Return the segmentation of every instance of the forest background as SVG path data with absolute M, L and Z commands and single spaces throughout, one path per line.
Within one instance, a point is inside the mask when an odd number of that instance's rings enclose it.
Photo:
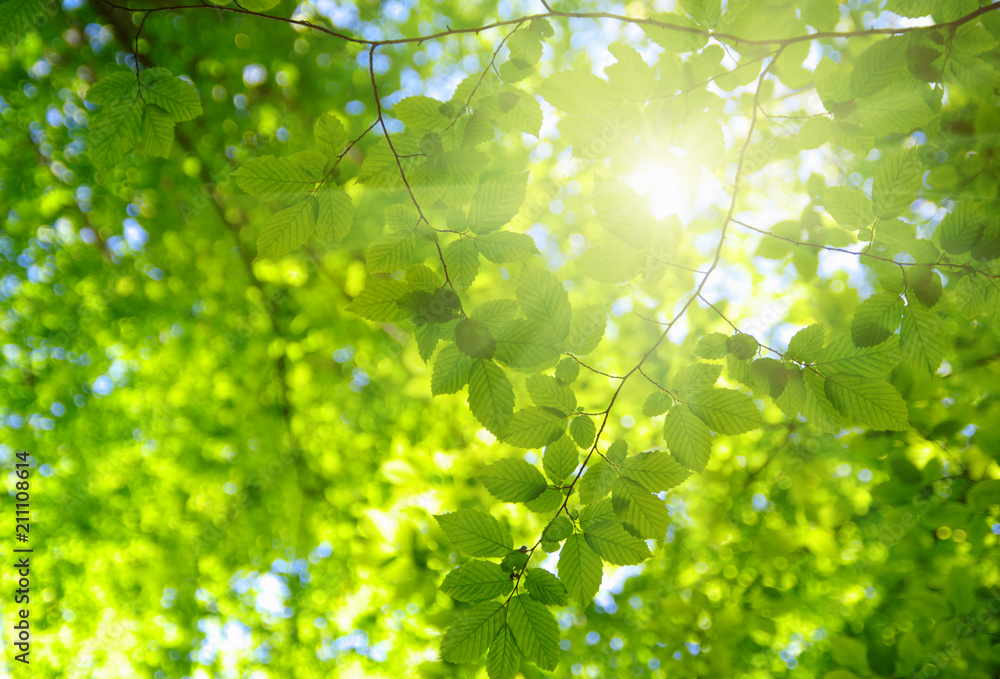
M 1000 666 L 999 473 L 1000 174 L 993 163 L 1000 143 L 1000 5 L 969 0 L 584 2 L 378 2 L 9 0 L 0 5 L 0 459 L 3 465 L 3 676 L 60 677 L 737 677 L 996 677 Z M 13 549 L 31 547 L 30 602 L 17 602 Z M 17 660 L 19 611 L 30 612 L 30 667 Z

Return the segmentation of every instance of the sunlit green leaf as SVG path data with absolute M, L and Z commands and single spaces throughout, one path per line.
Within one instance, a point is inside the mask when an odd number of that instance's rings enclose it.
M 504 626 L 508 611 L 498 602 L 488 602 L 476 605 L 449 628 L 441 642 L 441 656 L 443 660 L 453 663 L 464 663 L 476 660 L 485 652 Z
M 477 510 L 460 510 L 455 512 L 438 515 L 435 517 L 453 547 L 461 553 L 470 556 L 497 557 L 506 555 L 512 548 L 512 541 L 506 526 L 490 515 Z

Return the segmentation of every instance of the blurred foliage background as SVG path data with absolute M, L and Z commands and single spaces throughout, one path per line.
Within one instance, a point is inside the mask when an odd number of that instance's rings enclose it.
M 9 633 L 16 606 L 3 596 L 4 675 L 39 677 L 485 677 L 485 669 L 439 662 L 437 640 L 460 606 L 436 588 L 455 559 L 431 515 L 461 507 L 484 507 L 510 520 L 516 545 L 533 543 L 544 523 L 521 507 L 496 504 L 472 476 L 502 453 L 457 396 L 430 398 L 429 371 L 407 335 L 391 324 L 370 324 L 343 309 L 365 287 L 364 247 L 382 232 L 384 199 L 354 184 L 355 228 L 340 245 L 311 244 L 289 258 L 253 263 L 254 237 L 268 210 L 238 190 L 231 174 L 251 157 L 309 149 L 314 120 L 335 109 L 354 139 L 372 123 L 374 107 L 365 50 L 306 29 L 207 8 L 156 13 L 139 29 L 132 16 L 97 0 L 54 3 L 18 46 L 0 50 L 0 345 L 0 455 L 7 469 L 20 449 L 32 454 L 32 666 L 14 664 Z M 645 566 L 607 569 L 595 605 L 560 611 L 563 655 L 556 677 L 996 677 L 1000 666 L 996 488 L 969 502 L 970 486 L 999 476 L 998 338 L 993 323 L 950 318 L 946 326 L 953 344 L 940 380 L 900 367 L 893 379 L 910 406 L 914 430 L 893 435 L 851 427 L 833 437 L 768 407 L 763 430 L 717 442 L 709 468 L 666 497 L 673 522 L 665 542 Z M 793 328 L 820 321 L 839 328 L 872 286 L 870 273 L 797 250 L 793 262 L 756 256 L 759 235 L 743 230 L 726 250 L 726 268 L 709 290 L 727 301 L 727 317 L 778 343 Z M 170 158 L 135 153 L 100 182 L 85 155 L 89 84 L 132 63 L 135 44 L 142 61 L 188 77 L 200 91 L 204 116 L 179 126 Z M 568 164 L 555 135 L 504 139 L 504 161 L 550 181 L 529 187 L 532 235 L 554 269 L 582 253 L 593 167 Z M 941 105 L 941 122 L 926 154 L 932 171 L 923 188 L 928 204 L 963 190 L 989 202 L 996 199 L 997 98 L 987 90 L 957 91 Z M 533 2 L 321 2 L 275 8 L 373 39 L 420 35 L 543 11 Z M 488 64 L 500 34 L 490 31 L 380 49 L 376 65 L 386 104 L 418 92 L 446 99 L 461 79 Z M 629 368 L 660 332 L 633 313 L 688 286 L 689 274 L 671 268 L 656 283 L 613 292 L 579 282 L 577 293 L 612 310 L 609 332 L 591 364 L 610 373 Z M 611 40 L 641 44 L 643 35 L 612 21 L 555 20 L 537 75 L 605 57 Z M 809 182 L 865 169 L 864 160 L 829 153 L 820 169 L 792 154 L 783 175 L 752 178 L 745 210 L 767 215 Z M 711 308 L 695 305 L 684 328 L 646 367 L 660 378 L 707 332 L 728 330 Z M 879 3 L 802 3 L 801 12 L 833 11 L 837 28 L 878 26 Z M 627 432 L 636 450 L 659 445 L 659 425 L 616 415 L 609 426 L 612 437 Z M 510 297 L 511 284 L 499 273 L 482 277 L 469 298 Z M 580 2 L 573 9 L 646 15 L 663 6 Z M 612 383 L 589 373 L 578 391 L 603 406 Z M 651 387 L 640 383 L 622 394 L 621 413 L 638 413 Z M 709 227 L 694 220 L 692 267 L 715 246 L 696 240 Z M 620 174 L 643 163 L 642 149 L 624 149 Z M 346 172 L 356 173 L 368 146 L 345 157 Z M 13 477 L 2 523 L 12 526 Z M 700 78 L 695 56 L 678 78 Z M 524 663 L 526 678 L 546 674 Z

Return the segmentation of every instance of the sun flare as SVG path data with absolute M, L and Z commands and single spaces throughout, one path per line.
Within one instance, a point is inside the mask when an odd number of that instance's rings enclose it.
M 649 210 L 657 220 L 675 214 L 683 217 L 691 214 L 697 197 L 700 168 L 692 167 L 680 158 L 671 158 L 663 161 L 645 161 L 636 165 L 633 171 L 624 177 L 624 181 L 649 201 Z

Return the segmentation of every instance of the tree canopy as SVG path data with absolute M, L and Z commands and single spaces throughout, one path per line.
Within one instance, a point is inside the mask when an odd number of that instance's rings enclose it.
M 3 554 L 13 562 L 14 502 L 30 486 L 31 602 L 3 598 L 6 671 L 29 677 L 653 677 L 992 678 L 1000 671 L 1000 200 L 1000 5 L 970 0 L 677 0 L 596 1 L 232 0 L 162 3 L 145 0 L 6 0 L 0 7 L 0 454 L 6 474 Z M 31 666 L 14 659 L 12 625 L 21 607 L 31 610 Z M 30 482 L 13 470 L 29 454 Z

